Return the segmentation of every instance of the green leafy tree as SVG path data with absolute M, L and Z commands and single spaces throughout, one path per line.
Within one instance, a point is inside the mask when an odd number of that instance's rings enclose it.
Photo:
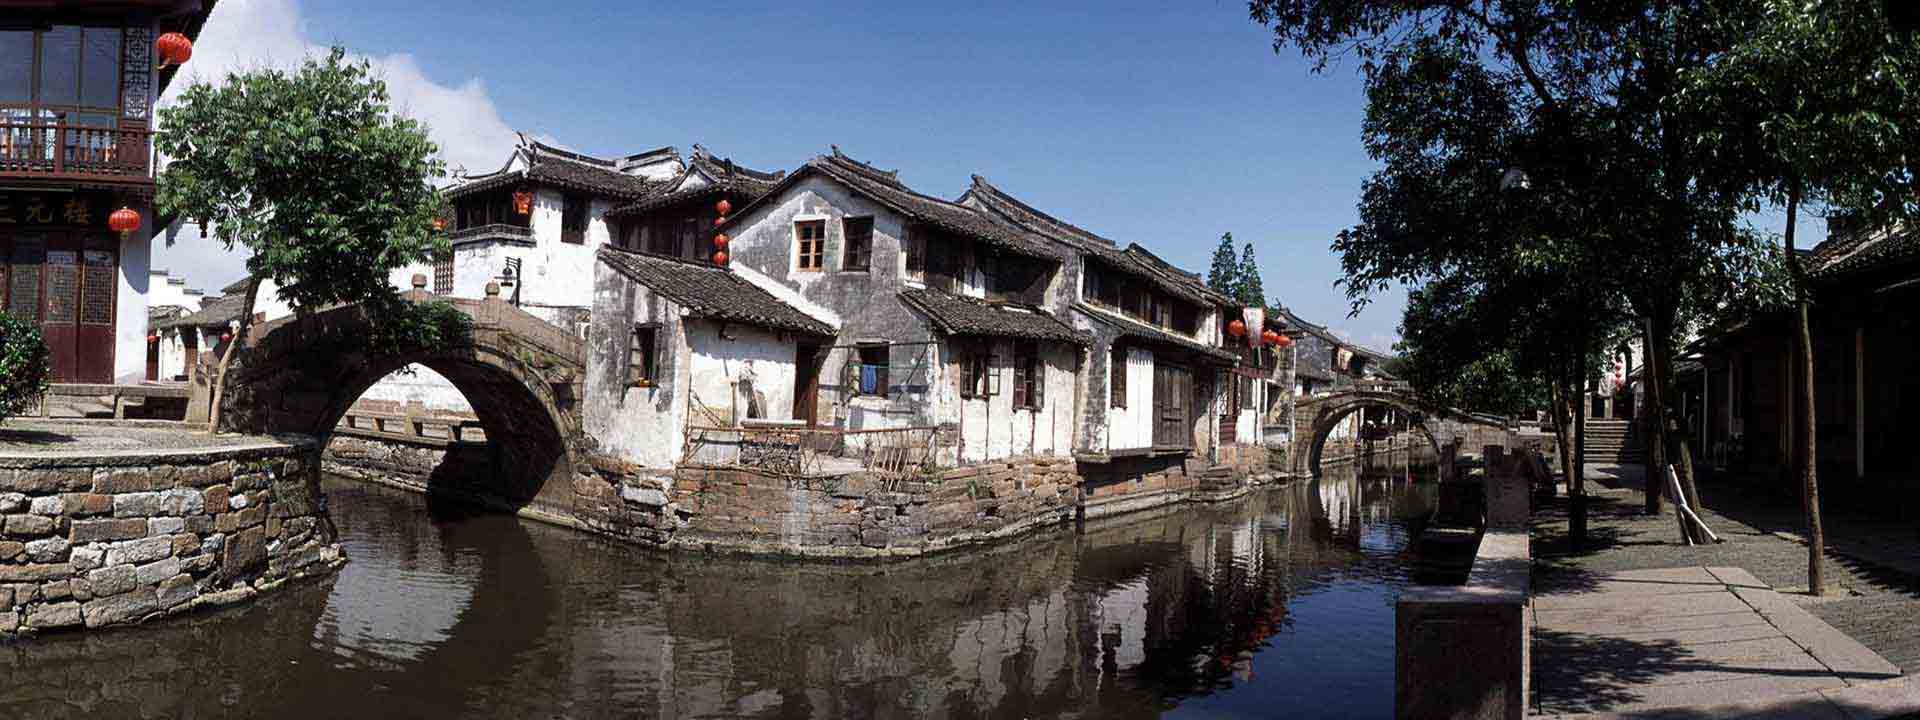
M 1653 368 L 1647 384 L 1650 468 L 1666 468 L 1670 449 L 1688 499 L 1699 506 L 1684 438 L 1670 408 L 1672 346 L 1690 308 L 1711 307 L 1739 291 L 1718 268 L 1755 268 L 1769 248 L 1743 223 L 1741 197 L 1724 182 L 1725 167 L 1697 141 L 1699 129 L 1714 120 L 1672 100 L 1685 72 L 1706 66 L 1732 39 L 1712 21 L 1731 4 L 1694 0 L 1612 3 L 1570 3 L 1559 0 L 1436 3 L 1425 0 L 1252 0 L 1251 15 L 1273 29 L 1276 49 L 1298 48 L 1323 69 L 1336 59 L 1357 58 L 1369 92 L 1363 139 L 1383 168 L 1364 186 L 1360 223 L 1339 237 L 1348 292 L 1359 304 L 1381 289 L 1459 274 L 1486 277 L 1505 269 L 1505 255 L 1528 257 L 1555 269 L 1546 279 L 1598 278 L 1588 288 L 1622 302 L 1644 327 Z M 1574 347 L 1583 352 L 1605 328 L 1588 326 Z M 1659 511 L 1661 483 L 1650 483 L 1647 510 Z
M 1241 284 L 1240 266 L 1236 259 L 1231 235 L 1229 231 L 1223 234 L 1221 241 L 1214 253 L 1207 278 L 1208 287 L 1229 297 L 1239 297 L 1239 289 Z
M 1266 300 L 1260 271 L 1257 263 L 1253 243 L 1246 243 L 1238 265 L 1239 280 L 1235 296 L 1244 307 L 1264 307 Z
M 1796 225 L 1803 206 L 1824 207 L 1830 215 L 1846 216 L 1864 231 L 1920 222 L 1920 183 L 1916 182 L 1914 160 L 1920 154 L 1920 44 L 1910 22 L 1913 12 L 1879 0 L 1756 0 L 1714 17 L 1716 31 L 1735 40 L 1710 63 L 1684 74 L 1675 104 L 1705 120 L 1697 141 L 1723 163 L 1727 191 L 1740 195 L 1749 210 L 1785 207 L 1784 255 L 1791 277 L 1795 411 L 1792 469 L 1800 484 L 1807 517 L 1809 586 L 1815 595 L 1824 594 L 1824 536 L 1817 473 L 1815 376 L 1809 317 L 1811 289 L 1797 249 Z
M 51 371 L 50 353 L 39 329 L 35 323 L 0 312 L 0 423 L 27 410 L 46 393 Z
M 219 87 L 198 82 L 184 91 L 177 106 L 160 111 L 156 148 L 170 160 L 158 178 L 157 211 L 199 222 L 231 250 L 240 245 L 249 251 L 245 307 L 234 339 L 220 359 L 214 382 L 210 430 L 219 428 L 221 399 L 234 347 L 247 341 L 262 277 L 275 280 L 282 298 L 302 313 L 337 303 L 399 301 L 388 280 L 390 269 L 427 260 L 447 247 L 447 240 L 432 227 L 444 204 L 432 183 L 445 169 L 424 126 L 393 111 L 385 83 L 373 75 L 367 62 L 348 60 L 343 49 L 334 48 L 325 58 L 310 58 L 294 73 L 271 69 L 228 75 Z

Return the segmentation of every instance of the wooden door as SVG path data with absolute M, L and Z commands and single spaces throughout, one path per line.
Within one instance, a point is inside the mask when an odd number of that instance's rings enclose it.
M 1220 443 L 1227 444 L 1236 443 L 1237 427 L 1240 399 L 1240 377 L 1229 371 L 1219 377 L 1225 383 L 1220 388 L 1223 402 L 1218 420 Z
M 819 380 L 822 359 L 819 346 L 809 344 L 802 344 L 797 347 L 793 410 L 793 419 L 805 421 L 809 426 L 818 424 L 818 408 Z
M 1192 373 L 1185 367 L 1162 364 L 1156 361 L 1154 372 L 1154 446 L 1159 447 L 1178 447 L 1183 448 L 1191 446 L 1190 414 L 1193 394 Z
M 79 242 L 70 236 L 54 235 L 46 239 L 41 314 L 40 318 L 43 336 L 49 349 L 54 382 L 81 382 L 78 346 L 78 322 L 81 274 Z
M 78 321 L 76 346 L 78 379 L 82 382 L 107 383 L 114 381 L 116 346 L 115 332 L 118 267 L 118 246 L 113 235 L 93 234 L 86 237 L 81 257 Z
M 184 326 L 179 328 L 183 345 L 183 368 L 181 374 L 181 379 L 191 382 L 195 378 L 200 360 L 200 352 L 198 346 L 200 329 L 192 326 Z

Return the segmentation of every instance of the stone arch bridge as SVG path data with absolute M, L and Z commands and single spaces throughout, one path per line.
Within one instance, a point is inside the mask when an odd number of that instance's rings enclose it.
M 1475 433 L 1490 430 L 1504 432 L 1505 428 L 1499 423 L 1455 409 L 1426 403 L 1406 391 L 1373 389 L 1349 389 L 1299 400 L 1295 406 L 1289 457 L 1293 473 L 1319 475 L 1323 452 L 1328 438 L 1338 424 L 1355 413 L 1372 408 L 1390 408 L 1405 414 L 1411 426 L 1423 435 L 1437 455 L 1444 444 L 1459 443 L 1462 447 L 1476 448 Z
M 561 524 L 595 530 L 613 530 L 622 505 L 618 490 L 592 471 L 592 443 L 582 431 L 579 402 L 585 373 L 583 340 L 494 296 L 481 300 L 437 297 L 417 289 L 401 295 L 406 303 L 446 302 L 470 320 L 471 332 L 434 348 L 376 347 L 373 310 L 362 304 L 348 304 L 256 325 L 235 355 L 223 399 L 222 431 L 258 434 L 290 433 L 314 437 L 323 451 L 337 424 L 364 392 L 382 378 L 416 363 L 444 375 L 467 399 L 487 436 L 484 457 L 469 459 L 468 469 L 484 463 L 485 472 L 437 471 L 426 487 L 429 494 L 444 494 Z M 195 387 L 195 405 L 210 405 L 210 388 Z

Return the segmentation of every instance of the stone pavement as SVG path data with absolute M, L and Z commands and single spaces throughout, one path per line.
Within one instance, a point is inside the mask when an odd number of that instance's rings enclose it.
M 1536 594 L 1532 684 L 1537 713 L 1560 715 L 1600 711 L 1626 713 L 1662 708 L 1777 701 L 1797 695 L 1796 703 L 1817 707 L 1828 701 L 1816 694 L 1899 677 L 1898 668 L 1803 610 L 1738 568 L 1684 568 L 1596 573 L 1577 583 L 1562 582 L 1553 592 Z M 1815 709 L 1795 706 L 1802 716 L 1814 715 Z
M 1829 537 L 1827 597 L 1816 598 L 1806 593 L 1806 550 L 1797 533 L 1803 521 L 1796 498 L 1730 484 L 1703 484 L 1707 522 L 1726 542 L 1691 548 L 1678 543 L 1678 530 L 1671 513 L 1652 518 L 1641 513 L 1639 466 L 1593 466 L 1588 467 L 1590 501 L 1589 544 L 1576 552 L 1567 541 L 1565 499 L 1555 499 L 1535 509 L 1535 586 L 1543 595 L 1593 584 L 1596 575 L 1620 571 L 1671 568 L 1740 568 L 1778 591 L 1774 597 L 1799 607 L 1909 673 L 1920 672 L 1920 560 L 1920 536 L 1913 527 L 1829 510 L 1825 518 Z M 1545 669 L 1536 661 L 1536 673 Z
M 231 434 L 207 434 L 177 422 L 159 421 L 64 421 L 15 418 L 0 426 L 0 455 L 11 457 L 55 458 L 66 457 L 109 457 L 119 454 L 141 455 L 159 453 L 221 451 L 272 444 L 267 437 Z

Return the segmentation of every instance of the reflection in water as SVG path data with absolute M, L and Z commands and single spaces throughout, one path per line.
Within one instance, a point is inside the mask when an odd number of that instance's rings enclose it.
M 1333 467 L 1328 476 L 1211 507 L 1184 506 L 1150 517 L 1120 518 L 989 550 L 892 565 L 833 565 L 649 553 L 569 531 L 493 515 L 446 516 L 417 497 L 377 487 L 328 481 L 331 508 L 352 561 L 338 577 L 291 588 L 254 606 L 114 632 L 60 636 L 0 647 L 0 715 L 11 717 L 93 716 L 830 718 L 845 717 L 1385 717 L 1392 712 L 1393 599 L 1407 579 L 1408 518 L 1424 515 L 1431 493 L 1395 465 L 1391 473 Z

